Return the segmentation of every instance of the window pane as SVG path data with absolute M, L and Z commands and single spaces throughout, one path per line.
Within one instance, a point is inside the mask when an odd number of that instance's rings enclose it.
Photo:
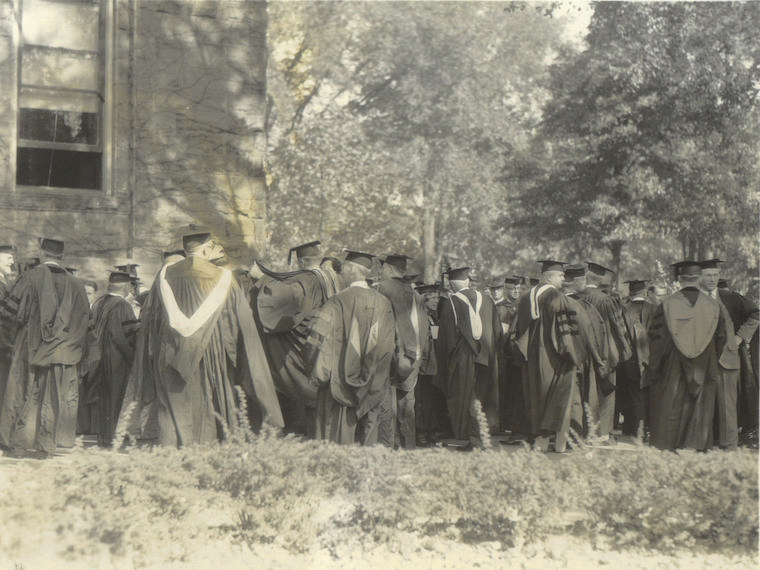
M 79 111 L 89 113 L 98 113 L 100 109 L 100 104 L 97 93 L 92 93 L 71 92 L 43 89 L 37 89 L 29 87 L 22 87 L 20 91 L 20 99 L 19 104 L 22 108 L 45 109 L 65 111 Z
M 93 113 L 83 113 L 75 111 L 53 111 L 42 109 L 35 109 L 21 108 L 20 113 L 20 138 L 43 141 L 88 144 L 96 145 L 98 141 L 97 132 L 97 115 Z
M 101 185 L 101 153 L 93 152 L 61 151 L 63 150 L 27 148 L 19 147 L 17 155 L 17 184 L 22 185 L 44 186 L 98 190 Z
M 97 51 L 99 47 L 99 9 L 97 3 L 91 3 L 59 2 L 47 0 L 23 0 L 22 29 L 24 43 L 60 47 L 79 50 Z
M 95 91 L 99 89 L 99 57 L 95 54 L 84 54 L 39 48 L 25 47 L 22 53 L 22 84 L 72 88 Z

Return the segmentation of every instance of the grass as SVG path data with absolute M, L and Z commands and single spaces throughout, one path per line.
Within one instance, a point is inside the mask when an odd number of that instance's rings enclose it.
M 119 451 L 76 449 L 62 461 L 29 462 L 15 470 L 0 505 L 0 520 L 6 521 L 0 536 L 0 550 L 13 557 L 54 541 L 63 560 L 87 559 L 106 549 L 115 558 L 131 556 L 136 566 L 154 559 L 175 560 L 190 556 L 195 545 L 211 539 L 254 545 L 271 544 L 296 553 L 325 548 L 337 557 L 345 548 L 392 546 L 410 533 L 420 537 L 439 537 L 465 543 L 497 542 L 504 548 L 525 545 L 555 534 L 570 534 L 598 544 L 663 550 L 703 547 L 712 549 L 733 548 L 750 552 L 758 547 L 758 483 L 757 454 L 751 450 L 671 453 L 645 448 L 636 453 L 588 449 L 557 460 L 525 449 L 510 453 L 481 450 L 462 454 L 441 449 L 391 451 L 384 448 L 345 447 L 265 433 L 259 436 L 237 431 L 228 443 L 179 449 L 135 448 Z

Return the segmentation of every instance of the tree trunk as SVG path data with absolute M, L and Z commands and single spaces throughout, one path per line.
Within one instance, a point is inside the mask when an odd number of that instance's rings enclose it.
M 435 206 L 431 200 L 425 200 L 424 206 L 422 239 L 425 283 L 431 283 L 435 282 L 436 276 L 436 245 L 435 241 L 436 231 Z
M 621 254 L 625 241 L 621 240 L 615 240 L 607 244 L 612 254 L 612 266 L 611 268 L 614 272 L 613 280 L 611 285 L 611 289 L 614 290 L 618 289 L 619 285 L 619 280 L 621 261 Z
M 714 258 L 715 257 L 711 245 L 704 239 L 699 239 L 698 252 L 696 259 L 698 261 Z

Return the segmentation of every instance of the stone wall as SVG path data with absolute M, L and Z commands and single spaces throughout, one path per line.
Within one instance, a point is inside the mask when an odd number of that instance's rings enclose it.
M 23 254 L 32 254 L 37 235 L 59 236 L 66 241 L 67 263 L 81 268 L 83 277 L 103 278 L 105 269 L 130 256 L 141 265 L 141 277 L 149 282 L 158 265 L 161 250 L 178 246 L 178 228 L 191 222 L 209 226 L 221 237 L 232 259 L 244 261 L 264 243 L 265 189 L 263 170 L 265 142 L 266 2 L 227 0 L 208 2 L 188 0 L 107 0 L 112 16 L 112 71 L 107 89 L 111 102 L 112 134 L 105 147 L 111 162 L 109 192 L 38 189 L 19 193 L 13 179 L 15 154 L 17 37 L 13 1 L 0 0 L 0 220 L 0 242 L 15 242 Z

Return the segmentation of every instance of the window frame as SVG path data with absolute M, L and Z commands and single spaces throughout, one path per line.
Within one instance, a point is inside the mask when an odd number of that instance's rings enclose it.
M 15 100 L 13 104 L 15 112 L 15 134 L 11 151 L 10 172 L 12 187 L 11 206 L 23 209 L 48 209 L 51 203 L 58 209 L 104 208 L 111 209 L 117 207 L 113 189 L 114 109 L 114 52 L 115 40 L 114 7 L 115 0 L 45 0 L 61 4 L 89 4 L 99 6 L 98 23 L 99 51 L 77 50 L 64 47 L 24 44 L 22 32 L 23 5 L 25 0 L 12 0 L 18 19 L 15 31 L 17 50 Z M 98 139 L 97 144 L 55 142 L 21 138 L 21 125 L 22 93 L 23 89 L 54 93 L 68 92 L 94 96 L 97 101 Z M 19 148 L 30 148 L 100 153 L 100 187 L 96 189 L 73 188 L 69 187 L 19 184 L 17 177 Z M 40 48 L 54 52 L 84 54 L 97 54 L 100 59 L 97 72 L 98 91 L 63 87 L 23 84 L 22 61 L 25 47 Z

